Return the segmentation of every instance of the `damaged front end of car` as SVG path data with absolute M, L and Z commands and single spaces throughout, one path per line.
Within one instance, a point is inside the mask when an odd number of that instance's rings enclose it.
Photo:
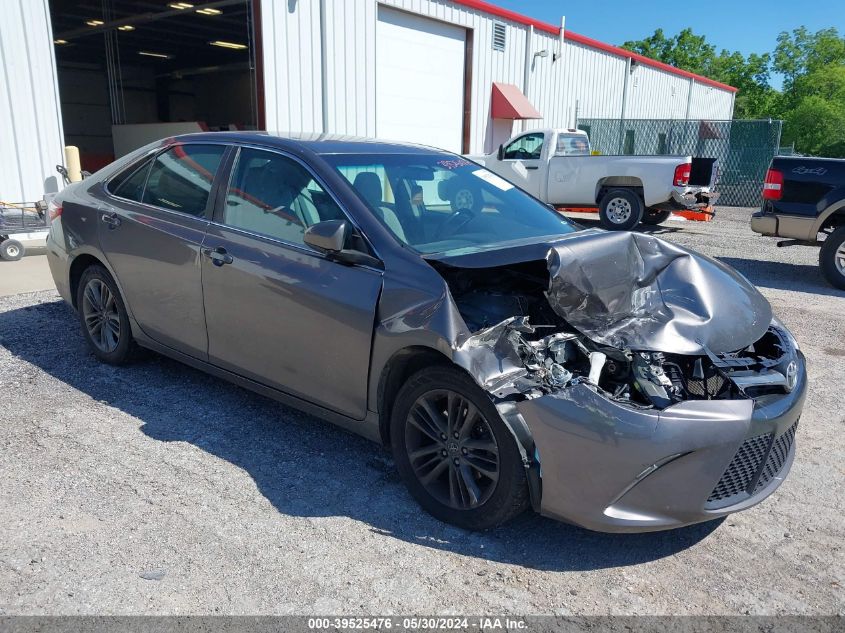
M 482 256 L 464 255 L 428 260 L 447 282 L 453 303 L 469 330 L 454 341 L 451 356 L 488 392 L 521 445 L 536 508 L 544 514 L 602 531 L 640 531 L 672 528 L 728 514 L 759 502 L 777 487 L 789 469 L 794 451 L 793 439 L 806 388 L 804 360 L 790 333 L 772 315 L 768 301 L 742 276 L 718 262 L 656 238 L 640 234 L 586 231 L 549 243 L 541 260 L 535 247 L 504 253 L 505 265 Z

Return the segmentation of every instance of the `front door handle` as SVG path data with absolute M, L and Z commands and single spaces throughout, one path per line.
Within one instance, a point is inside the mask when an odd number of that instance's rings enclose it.
M 536 170 L 540 167 L 536 166 L 532 166 L 529 165 L 525 166 L 525 169 L 530 170 Z
M 233 263 L 233 257 L 227 253 L 226 249 L 222 247 L 218 247 L 216 248 L 203 248 L 202 251 L 203 255 L 211 260 L 212 264 L 219 267 L 224 265 Z
M 101 216 L 101 221 L 108 225 L 110 229 L 114 229 L 120 226 L 121 221 L 116 212 L 104 212 Z

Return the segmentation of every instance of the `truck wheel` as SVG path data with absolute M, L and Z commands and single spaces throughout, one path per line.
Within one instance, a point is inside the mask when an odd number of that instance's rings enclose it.
M 840 289 L 845 289 L 845 225 L 838 228 L 826 238 L 822 245 L 819 256 L 819 264 L 823 275 L 830 284 Z
M 12 239 L 8 239 L 0 243 L 0 258 L 7 261 L 18 261 L 24 256 L 25 250 L 24 246 L 19 241 Z
M 652 208 L 646 210 L 641 222 L 646 225 L 658 225 L 669 219 L 672 214 L 672 210 L 665 210 L 651 209 Z
M 644 210 L 643 202 L 635 192 L 627 189 L 614 189 L 607 192 L 600 201 L 599 212 L 600 220 L 603 227 L 609 230 L 631 230 L 637 226 L 643 218 Z

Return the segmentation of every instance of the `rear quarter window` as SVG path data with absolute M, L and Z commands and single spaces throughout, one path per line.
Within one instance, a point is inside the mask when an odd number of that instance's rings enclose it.
M 214 179 L 226 148 L 222 145 L 177 145 L 158 155 L 151 167 L 144 190 L 142 202 L 162 208 L 199 217 L 204 215 Z
M 137 164 L 133 165 L 119 174 L 109 182 L 106 187 L 107 191 L 115 196 L 138 202 L 142 200 L 146 179 L 153 159 L 144 160 L 140 165 Z

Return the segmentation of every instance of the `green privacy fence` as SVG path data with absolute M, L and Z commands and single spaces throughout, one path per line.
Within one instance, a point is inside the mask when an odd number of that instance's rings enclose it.
M 688 155 L 715 158 L 719 179 L 716 189 L 720 194 L 717 204 L 731 206 L 758 206 L 761 202 L 762 184 L 770 161 L 778 153 L 782 128 L 782 120 L 734 120 L 730 121 L 642 119 L 630 120 L 608 119 L 579 119 L 578 127 L 588 133 L 593 150 L 606 155 L 620 154 L 649 156 L 654 155 Z

